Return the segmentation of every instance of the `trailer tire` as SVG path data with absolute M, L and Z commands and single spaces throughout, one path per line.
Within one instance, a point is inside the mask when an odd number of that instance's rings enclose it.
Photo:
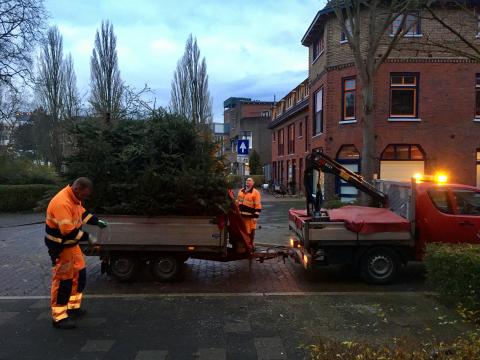
M 161 255 L 150 260 L 150 270 L 152 275 L 156 280 L 165 282 L 175 280 L 181 270 L 182 260 L 174 256 L 168 255 Z
M 367 251 L 361 258 L 361 273 L 362 277 L 367 283 L 381 285 L 391 283 L 397 276 L 400 265 L 400 259 L 398 255 L 394 250 L 382 247 L 376 247 Z
M 139 266 L 140 265 L 139 260 L 134 254 L 116 254 L 112 256 L 110 262 L 110 272 L 114 278 L 121 282 L 128 282 L 134 280 L 138 274 Z

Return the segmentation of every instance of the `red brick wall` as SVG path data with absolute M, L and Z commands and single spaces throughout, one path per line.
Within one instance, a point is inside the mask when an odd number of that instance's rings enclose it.
M 420 144 L 426 154 L 426 172 L 434 172 L 438 170 L 446 170 L 449 174 L 452 182 L 474 185 L 476 181 L 476 149 L 480 147 L 480 122 L 474 122 L 475 102 L 475 74 L 480 72 L 480 64 L 462 63 L 385 63 L 381 68 L 377 76 L 375 84 L 376 108 L 375 124 L 376 144 L 376 154 L 379 160 L 382 151 L 390 143 Z M 358 78 L 356 100 L 357 124 L 340 124 L 342 100 L 342 78 L 355 75 L 355 69 L 351 67 L 340 70 L 333 70 L 325 74 L 320 81 L 315 82 L 311 89 L 310 109 L 313 109 L 313 93 L 324 83 L 325 134 L 311 140 L 311 148 L 323 146 L 330 155 L 335 156 L 342 144 L 354 144 L 361 152 L 362 140 L 359 115 L 361 111 L 361 85 Z M 389 113 L 390 93 L 389 81 L 391 72 L 419 72 L 419 81 L 418 114 L 421 122 L 388 122 Z
M 242 118 L 253 117 L 261 117 L 261 112 L 264 111 L 271 111 L 272 104 L 242 104 L 241 109 L 241 113 L 240 117 Z
M 272 165 L 275 161 L 277 168 L 283 160 L 283 176 L 280 175 L 278 169 L 276 174 L 273 173 L 273 165 L 272 168 L 272 175 L 274 180 L 279 181 L 283 178 L 283 184 L 287 187 L 288 175 L 288 169 L 287 162 L 290 161 L 295 160 L 296 167 L 295 176 L 295 182 L 297 185 L 297 190 L 301 190 L 303 187 L 303 175 L 300 171 L 300 159 L 303 159 L 303 165 L 306 154 L 305 149 L 305 141 L 309 140 L 305 133 L 306 129 L 306 117 L 309 115 L 306 109 L 299 112 L 283 123 L 271 130 L 275 133 L 275 142 L 272 134 Z M 292 154 L 288 154 L 288 126 L 292 125 L 294 123 L 295 131 L 295 150 Z M 283 129 L 285 135 L 284 146 L 284 155 L 278 155 L 278 131 Z M 302 124 L 302 135 L 299 134 L 299 127 L 300 121 Z M 310 122 L 310 117 L 308 117 L 308 122 Z

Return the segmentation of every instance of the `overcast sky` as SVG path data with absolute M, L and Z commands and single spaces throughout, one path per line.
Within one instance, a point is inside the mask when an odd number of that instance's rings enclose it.
M 214 104 L 214 121 L 223 121 L 223 101 L 232 96 L 248 97 L 261 100 L 273 100 L 274 93 L 278 99 L 307 77 L 308 66 L 308 49 L 302 46 L 300 41 L 318 10 L 324 6 L 325 0 L 202 0 L 57 0 L 46 0 L 46 7 L 51 16 L 50 23 L 58 25 L 64 39 L 64 53 L 72 52 L 80 91 L 85 94 L 88 90 L 90 72 L 89 63 L 96 31 L 102 20 L 110 20 L 113 24 L 117 39 L 119 66 L 122 78 L 128 84 L 141 89 L 146 82 L 151 87 L 160 106 L 168 105 L 170 94 L 170 84 L 178 59 L 182 56 L 186 39 L 190 33 L 197 37 L 202 56 L 206 56 L 210 89 Z

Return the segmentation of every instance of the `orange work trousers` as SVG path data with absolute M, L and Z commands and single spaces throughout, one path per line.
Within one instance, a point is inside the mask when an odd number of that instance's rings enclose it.
M 63 249 L 52 270 L 51 297 L 51 305 L 52 317 L 54 321 L 59 321 L 68 317 L 67 312 L 68 309 L 76 309 L 80 308 L 82 297 L 82 293 L 86 284 L 86 275 L 85 260 L 79 245 L 71 247 L 67 247 Z

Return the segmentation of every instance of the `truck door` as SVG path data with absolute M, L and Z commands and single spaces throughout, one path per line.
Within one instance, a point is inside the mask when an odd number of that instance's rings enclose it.
M 456 242 L 454 237 L 456 226 L 456 219 L 453 208 L 452 200 L 447 188 L 436 187 L 428 190 L 428 201 L 426 198 L 422 198 L 420 210 L 417 215 L 422 218 L 417 220 L 422 224 L 421 234 L 423 230 L 423 236 L 426 242 L 436 242 L 449 243 Z
M 471 243 L 480 243 L 480 191 L 476 191 L 472 189 L 465 189 L 459 188 L 457 189 L 451 189 L 452 196 L 455 215 L 455 233 L 454 235 L 458 242 Z

